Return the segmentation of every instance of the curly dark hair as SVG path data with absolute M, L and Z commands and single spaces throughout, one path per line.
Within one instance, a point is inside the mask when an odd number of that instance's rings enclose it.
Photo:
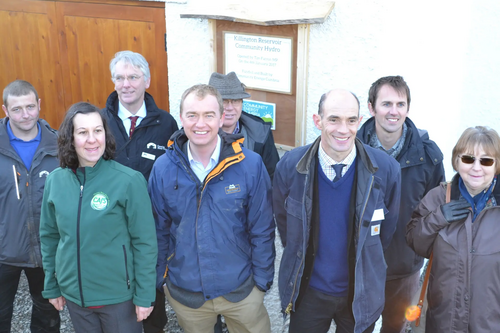
M 74 128 L 73 119 L 78 114 L 98 113 L 101 117 L 105 134 L 105 141 L 106 147 L 103 156 L 105 160 L 113 159 L 116 146 L 115 140 L 107 123 L 106 117 L 101 112 L 99 108 L 87 102 L 79 102 L 72 105 L 67 111 L 64 119 L 59 129 L 58 146 L 58 154 L 60 162 L 60 167 L 65 168 L 77 169 L 79 166 L 79 160 L 73 143 L 74 139 L 73 132 L 74 134 Z

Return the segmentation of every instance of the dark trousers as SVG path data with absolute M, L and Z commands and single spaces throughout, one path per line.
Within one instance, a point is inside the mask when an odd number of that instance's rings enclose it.
M 108 305 L 98 308 L 88 308 L 82 307 L 66 299 L 66 302 L 75 331 L 77 333 L 142 333 L 142 324 L 138 322 L 135 310 L 135 306 L 131 300 L 113 305 Z
M 408 277 L 387 281 L 385 289 L 385 306 L 382 315 L 382 324 L 381 333 L 401 333 L 405 332 L 406 321 L 405 316 L 405 312 L 408 306 L 410 306 L 415 295 L 419 290 L 419 286 L 420 272 L 419 271 Z
M 30 329 L 32 333 L 53 332 L 59 332 L 60 324 L 59 312 L 47 300 L 42 297 L 41 293 L 43 289 L 44 279 L 43 268 L 27 268 L 8 265 L 0 264 L 0 333 L 9 333 L 11 328 L 11 323 L 13 311 L 13 306 L 20 279 L 21 273 L 24 269 L 28 282 L 31 298 L 33 302 L 31 321 Z
M 144 333 L 156 333 L 163 332 L 163 330 L 168 321 L 166 313 L 165 300 L 165 295 L 163 291 L 156 290 L 156 298 L 154 308 L 150 315 L 149 315 L 147 319 L 143 320 Z
M 354 318 L 348 302 L 347 297 L 336 297 L 325 294 L 312 288 L 308 288 L 295 312 L 291 312 L 289 333 L 324 333 L 328 332 L 333 319 L 336 325 L 336 333 L 353 333 L 355 324 Z M 375 324 L 374 322 L 370 327 L 362 333 L 369 333 L 373 331 Z

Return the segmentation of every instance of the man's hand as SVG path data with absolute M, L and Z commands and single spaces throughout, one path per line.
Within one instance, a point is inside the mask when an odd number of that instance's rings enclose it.
M 136 305 L 136 309 L 137 321 L 139 322 L 145 319 L 149 316 L 153 309 L 153 306 L 148 308 L 142 307 Z
M 49 299 L 49 302 L 54 306 L 56 310 L 61 311 L 62 311 L 66 303 L 66 301 L 64 297 L 62 296 L 59 297 L 54 299 Z
M 457 222 L 465 220 L 470 211 L 471 207 L 469 203 L 463 198 L 459 200 L 453 200 L 448 203 L 444 204 L 440 207 L 444 217 L 447 221 L 449 223 Z

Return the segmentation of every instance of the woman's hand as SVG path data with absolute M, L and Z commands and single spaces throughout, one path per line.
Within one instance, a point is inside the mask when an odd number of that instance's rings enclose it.
M 444 204 L 440 207 L 444 217 L 447 221 L 449 223 L 457 222 L 465 220 L 471 210 L 471 206 L 464 198 L 460 198 L 460 200 L 453 200 L 448 203 Z
M 66 303 L 66 301 L 64 297 L 62 296 L 59 297 L 54 299 L 49 299 L 49 302 L 54 306 L 56 310 L 61 311 L 62 311 Z
M 136 305 L 136 309 L 137 321 L 139 322 L 145 319 L 149 316 L 153 309 L 153 306 L 148 308 L 142 307 Z

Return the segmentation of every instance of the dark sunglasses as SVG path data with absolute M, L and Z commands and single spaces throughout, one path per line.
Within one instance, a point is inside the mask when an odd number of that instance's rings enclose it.
M 476 157 L 468 155 L 462 155 L 461 157 L 461 161 L 465 164 L 472 164 L 475 162 L 476 158 Z M 494 164 L 495 160 L 492 158 L 479 158 L 479 161 L 482 166 L 491 166 Z

